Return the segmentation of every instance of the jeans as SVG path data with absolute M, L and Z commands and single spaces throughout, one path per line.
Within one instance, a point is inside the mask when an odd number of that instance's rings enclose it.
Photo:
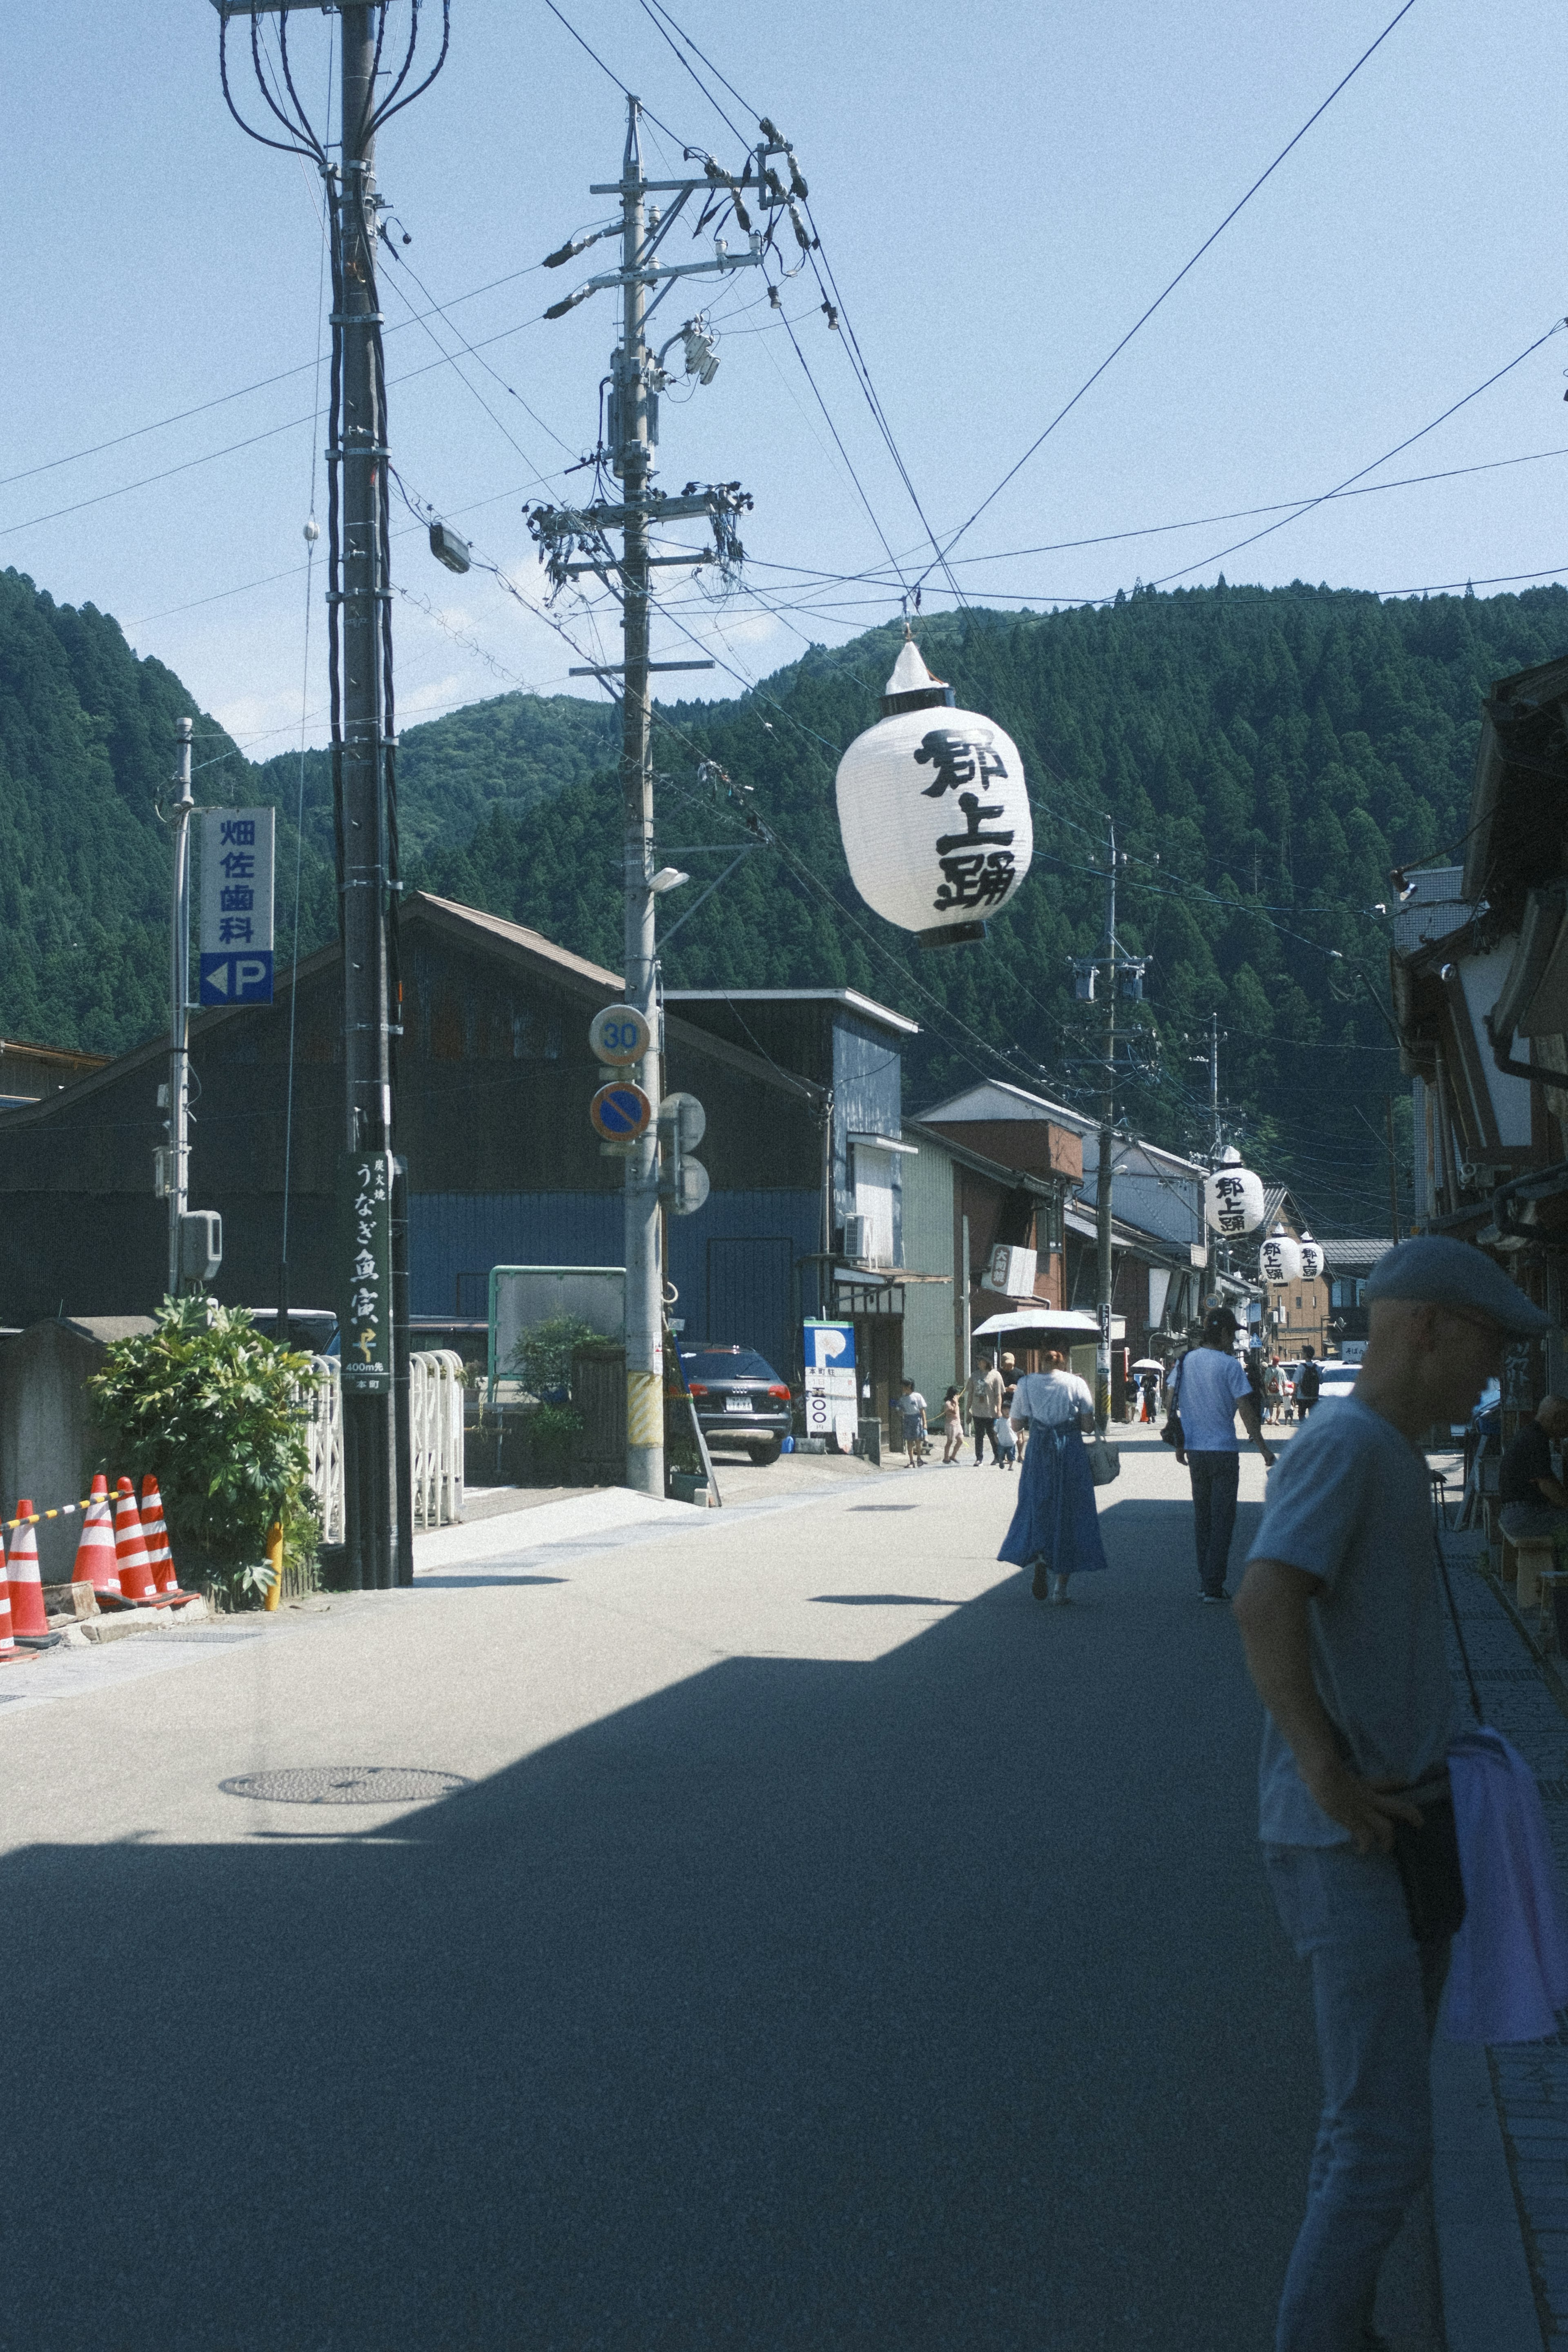
M 1265 1845 L 1265 1862 L 1279 1915 L 1298 1955 L 1310 1961 L 1324 2102 L 1310 2173 L 1307 2212 L 1289 2265 L 1279 2316 L 1275 2352 L 1357 2352 L 1371 2325 L 1380 2267 L 1413 2201 L 1427 2189 L 1432 2158 L 1430 2042 L 1448 1963 L 1448 1939 L 1418 1946 L 1412 1937 L 1397 1868 L 1390 1856 L 1358 1853 L 1350 1843 L 1323 1848 Z
M 976 1466 L 982 1463 L 984 1443 L 989 1438 L 994 1462 L 1000 1464 L 1002 1454 L 996 1439 L 996 1424 L 994 1419 L 973 1416 L 972 1421 Z
M 1239 1472 L 1238 1452 L 1187 1452 L 1194 1510 L 1194 1531 L 1198 1572 L 1204 1591 L 1218 1594 L 1224 1591 L 1236 1517 Z

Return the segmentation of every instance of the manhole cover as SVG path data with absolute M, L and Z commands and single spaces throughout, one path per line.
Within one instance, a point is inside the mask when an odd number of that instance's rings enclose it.
M 465 1776 L 424 1768 L 348 1766 L 287 1769 L 242 1776 L 223 1781 L 223 1791 L 242 1797 L 276 1803 L 390 1805 L 426 1801 L 448 1795 L 470 1784 Z

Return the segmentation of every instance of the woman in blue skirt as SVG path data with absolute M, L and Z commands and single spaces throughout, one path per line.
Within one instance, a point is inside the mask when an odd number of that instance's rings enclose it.
M 1051 1349 L 1046 1352 L 1047 1371 L 1020 1377 L 1010 1412 L 1011 1425 L 1029 1429 L 1016 1508 L 997 1558 L 1015 1566 L 1033 1566 L 1033 1596 L 1059 1603 L 1068 1601 L 1068 1579 L 1075 1572 L 1103 1569 L 1107 1564 L 1100 1534 L 1094 1486 L 1082 1437 L 1094 1430 L 1092 1399 L 1085 1381 L 1067 1370 L 1064 1351 Z

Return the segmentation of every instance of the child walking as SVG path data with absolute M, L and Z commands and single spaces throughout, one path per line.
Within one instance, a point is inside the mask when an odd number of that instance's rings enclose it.
M 960 1457 L 963 1435 L 962 1424 L 960 1390 L 955 1386 L 950 1386 L 945 1394 L 942 1410 L 944 1448 L 942 1459 L 944 1465 L 957 1462 Z
M 927 1424 L 927 1405 L 922 1394 L 916 1390 L 912 1380 L 906 1378 L 901 1381 L 901 1392 L 896 1402 L 907 1454 L 907 1467 L 922 1466 Z

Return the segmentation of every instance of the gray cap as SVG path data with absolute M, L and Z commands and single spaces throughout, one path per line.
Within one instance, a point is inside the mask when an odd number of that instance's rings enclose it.
M 1368 1305 L 1382 1299 L 1405 1299 L 1444 1306 L 1489 1318 L 1510 1337 L 1535 1337 L 1552 1328 L 1551 1316 L 1535 1305 L 1479 1247 L 1439 1236 L 1421 1235 L 1399 1244 L 1385 1255 L 1365 1284 L 1363 1295 Z

